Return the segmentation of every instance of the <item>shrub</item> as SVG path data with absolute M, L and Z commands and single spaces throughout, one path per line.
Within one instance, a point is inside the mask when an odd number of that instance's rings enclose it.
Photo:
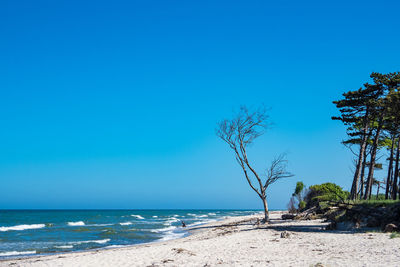
M 307 195 L 307 189 L 305 189 L 304 183 L 300 181 L 296 183 L 295 191 L 292 195 L 291 203 L 292 201 L 294 207 L 294 202 L 297 202 L 297 211 L 300 211 L 306 207 L 304 200 L 304 196 Z
M 299 204 L 299 209 L 301 210 L 305 208 L 306 206 L 306 202 L 305 201 L 301 201 Z
M 300 181 L 301 182 L 297 182 L 296 185 L 295 191 L 292 196 L 301 196 L 301 192 L 303 191 L 304 187 L 304 183 Z
M 337 202 L 338 201 L 343 201 L 348 198 L 349 192 L 345 191 L 339 186 L 333 183 L 323 183 L 325 184 L 311 186 L 310 185 L 309 190 L 305 198 L 307 208 L 314 206 L 318 206 L 321 202 L 333 201 Z

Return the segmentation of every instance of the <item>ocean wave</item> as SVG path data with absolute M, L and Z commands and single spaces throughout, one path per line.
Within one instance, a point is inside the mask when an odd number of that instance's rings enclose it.
M 208 215 L 216 216 L 215 215 L 217 214 L 215 213 L 208 213 Z
M 19 225 L 7 227 L 3 226 L 4 227 L 0 227 L 0 232 L 11 231 L 20 231 L 24 230 L 37 229 L 43 228 L 47 225 L 43 224 L 32 224 L 28 225 Z
M 171 223 L 177 222 L 181 221 L 180 220 L 176 218 L 172 217 L 173 218 L 170 218 L 162 224 L 166 225 L 164 226 L 168 226 L 173 224 Z
M 189 213 L 187 213 L 187 215 L 192 216 L 197 216 L 197 214 Z
M 104 244 L 110 241 L 110 239 L 103 239 L 101 240 L 91 240 L 83 241 L 69 242 L 69 244 L 76 245 L 82 244 L 93 243 Z
M 86 224 L 82 221 L 78 221 L 76 222 L 68 222 L 67 224 L 70 226 L 83 226 Z
M 168 227 L 159 229 L 154 229 L 150 230 L 151 232 L 158 233 L 166 232 L 171 231 L 177 228 L 178 227 L 172 226 Z
M 163 241 L 164 241 L 180 238 L 185 236 L 185 233 L 182 232 L 178 233 L 172 231 L 168 231 L 161 239 L 158 240 Z
M 118 223 L 123 226 L 129 225 L 132 225 L 132 222 L 124 222 L 122 223 Z
M 199 215 L 195 217 L 199 218 L 204 218 L 209 216 L 205 214 L 203 215 Z
M 55 246 L 55 248 L 66 249 L 73 248 L 73 246 L 71 245 L 62 245 L 60 246 Z
M 151 216 L 154 218 L 158 218 L 158 216 Z
M 93 227 L 92 226 L 98 227 L 107 226 L 111 226 L 115 224 L 89 224 L 85 226 Z
M 7 251 L 9 252 L 4 252 L 0 253 L 0 257 L 13 256 L 21 255 L 25 255 L 36 254 L 36 251 Z
M 145 219 L 145 218 L 139 215 L 131 215 L 131 216 L 136 218 L 139 219 Z
M 191 227 L 205 224 L 213 222 L 215 222 L 218 220 L 214 219 L 206 219 L 208 220 L 204 220 L 190 224 L 187 225 L 187 227 Z

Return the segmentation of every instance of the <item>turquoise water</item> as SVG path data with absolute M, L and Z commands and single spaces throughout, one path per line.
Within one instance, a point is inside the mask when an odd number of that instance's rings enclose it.
M 107 248 L 131 245 L 150 242 L 161 241 L 182 237 L 188 234 L 181 226 L 181 221 L 185 222 L 187 226 L 194 226 L 222 219 L 226 216 L 239 216 L 253 214 L 260 211 L 247 210 L 126 210 L 0 210 L 0 258 L 27 256 L 103 248 Z

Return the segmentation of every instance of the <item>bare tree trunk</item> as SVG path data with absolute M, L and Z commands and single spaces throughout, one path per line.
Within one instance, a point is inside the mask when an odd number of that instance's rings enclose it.
M 367 131 L 368 133 L 368 122 L 367 118 L 368 114 L 368 110 L 366 114 L 366 115 L 362 141 L 360 145 L 360 149 L 359 156 L 357 163 L 356 170 L 354 176 L 350 194 L 350 199 L 354 200 L 355 199 L 357 198 L 358 187 L 358 183 L 360 176 L 365 153 L 367 144 L 368 136 Z
M 372 185 L 374 173 L 375 163 L 378 145 L 380 134 L 381 133 L 383 116 L 382 116 L 379 121 L 377 130 L 374 138 L 373 145 L 371 153 L 370 162 L 370 166 L 368 175 L 367 180 L 367 184 L 365 193 L 364 197 L 365 201 L 371 194 Z
M 364 152 L 364 158 L 363 160 L 361 173 L 360 180 L 360 199 L 364 198 L 363 197 L 364 191 L 363 192 L 364 188 L 364 182 L 365 172 L 367 156 L 367 148 Z
M 380 187 L 380 183 L 378 182 L 377 192 L 376 195 L 376 199 L 378 200 L 379 193 Z
M 391 146 L 389 162 L 388 171 L 386 186 L 385 197 L 385 199 L 389 199 L 389 195 L 391 184 L 391 180 L 393 165 L 394 147 L 395 139 L 396 138 L 392 137 L 392 142 Z
M 396 159 L 395 165 L 395 169 L 393 183 L 392 195 L 392 199 L 397 199 L 398 186 L 399 170 L 400 151 L 400 136 L 399 136 L 397 144 Z
M 264 221 L 267 222 L 269 221 L 269 215 L 268 204 L 266 198 L 266 196 L 264 196 L 261 198 L 263 202 L 264 212 Z

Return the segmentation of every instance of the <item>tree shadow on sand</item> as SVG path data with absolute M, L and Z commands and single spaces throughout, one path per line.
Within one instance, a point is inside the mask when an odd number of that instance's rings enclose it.
M 291 232 L 314 233 L 325 233 L 344 234 L 363 233 L 370 229 L 362 229 L 340 230 L 326 230 L 326 226 L 330 223 L 319 220 L 314 222 L 314 224 L 307 224 L 308 221 L 274 219 L 272 219 L 266 224 L 258 224 L 256 219 L 249 220 L 245 220 L 237 222 L 218 225 L 206 225 L 194 227 L 187 229 L 190 231 L 195 231 L 207 229 L 224 230 L 231 232 L 232 229 L 236 232 L 241 232 L 259 230 L 265 229 L 266 230 L 272 230 L 280 232 L 287 231 Z M 244 230 L 237 227 L 239 226 L 244 226 Z

